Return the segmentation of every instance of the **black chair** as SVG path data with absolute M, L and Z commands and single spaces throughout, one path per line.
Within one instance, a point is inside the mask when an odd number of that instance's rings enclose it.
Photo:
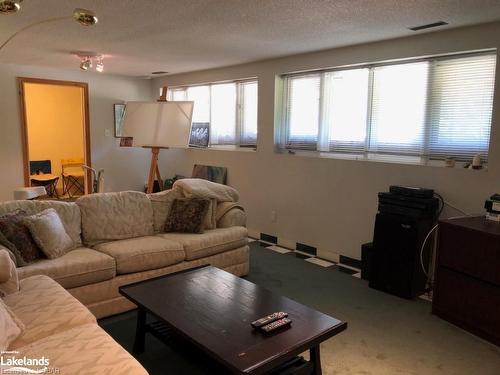
M 52 174 L 51 165 L 51 160 L 42 160 L 38 161 L 29 161 L 30 171 L 30 181 L 32 186 L 45 186 L 48 196 L 53 197 L 59 198 L 57 191 L 57 184 L 59 180 L 59 177 Z

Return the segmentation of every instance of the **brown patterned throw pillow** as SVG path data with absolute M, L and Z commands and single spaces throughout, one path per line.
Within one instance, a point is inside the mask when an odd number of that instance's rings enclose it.
M 173 203 L 165 224 L 165 232 L 201 233 L 203 233 L 204 224 L 204 220 L 210 205 L 210 200 L 197 198 L 183 198 L 179 199 L 175 199 Z
M 35 243 L 29 230 L 23 223 L 24 218 L 28 216 L 26 212 L 22 210 L 19 210 L 0 216 L 0 231 L 9 242 L 13 245 L 15 249 L 11 249 L 15 255 L 18 266 L 24 266 L 38 259 L 45 258 L 43 253 Z

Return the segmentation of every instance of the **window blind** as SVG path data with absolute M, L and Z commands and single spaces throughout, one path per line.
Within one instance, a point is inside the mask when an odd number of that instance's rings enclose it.
M 288 75 L 284 75 L 284 107 L 280 145 L 289 149 L 352 153 L 370 155 L 379 154 L 397 160 L 409 157 L 432 158 L 452 157 L 460 161 L 469 161 L 475 154 L 482 154 L 483 160 L 487 158 L 490 136 L 496 63 L 496 51 L 422 59 L 400 63 L 380 64 L 344 70 L 335 70 Z
M 385 66 L 373 68 L 373 77 L 370 132 L 368 150 L 374 152 L 402 154 L 420 154 L 422 150 L 425 126 L 427 92 L 428 72 L 428 63 L 423 61 L 418 63 Z
M 256 145 L 257 139 L 257 123 L 258 103 L 257 82 L 252 81 L 250 82 L 243 82 L 240 86 L 240 101 L 238 105 L 241 126 L 240 139 L 240 144 L 246 146 L 252 146 Z
M 236 85 L 233 83 L 228 83 L 226 84 L 217 84 L 211 85 L 211 91 L 210 110 L 211 114 L 210 129 L 210 136 L 211 144 L 220 145 L 236 144 Z
M 193 123 L 208 123 L 210 131 L 210 145 L 233 145 L 256 146 L 257 138 L 257 120 L 258 86 L 256 80 L 247 80 L 191 86 L 169 88 L 167 94 L 168 100 L 194 100 Z
M 325 82 L 323 90 L 324 101 L 323 110 L 324 114 L 322 119 L 328 133 L 322 138 L 329 137 L 324 140 L 328 145 L 328 149 L 322 146 L 321 151 L 347 152 L 362 153 L 365 148 L 367 125 L 367 114 L 369 73 L 369 69 L 353 69 L 351 70 L 330 72 L 325 74 Z
M 442 157 L 451 156 L 461 160 L 470 160 L 472 156 L 479 153 L 486 158 L 489 146 L 495 77 L 496 55 L 484 55 L 456 59 L 445 61 L 438 61 L 434 63 L 431 95 L 430 100 L 430 120 L 429 153 L 430 157 Z
M 315 74 L 301 77 L 295 77 L 288 81 L 287 110 L 286 117 L 288 130 L 287 147 L 297 149 L 316 149 L 318 140 L 319 122 L 320 88 L 321 78 L 319 74 Z

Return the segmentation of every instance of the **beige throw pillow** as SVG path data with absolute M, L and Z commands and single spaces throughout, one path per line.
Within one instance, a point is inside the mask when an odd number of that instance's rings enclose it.
M 0 297 L 19 291 L 19 280 L 16 265 L 10 257 L 7 250 L 0 249 Z
M 67 233 L 58 214 L 53 208 L 49 208 L 35 215 L 29 216 L 24 219 L 24 223 L 29 229 L 34 240 L 46 256 L 50 259 L 58 258 L 66 253 L 74 247 L 72 239 Z
M 184 197 L 180 189 L 171 189 L 156 193 L 148 194 L 148 198 L 150 199 L 153 209 L 154 229 L 157 234 L 164 231 L 165 224 L 173 203 L 175 199 Z
M 23 323 L 17 317 L 4 303 L 0 298 L 0 352 L 8 350 L 11 343 L 15 341 L 23 333 L 25 328 Z

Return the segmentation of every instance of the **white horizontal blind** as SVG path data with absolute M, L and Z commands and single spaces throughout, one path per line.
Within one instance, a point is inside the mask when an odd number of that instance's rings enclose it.
M 171 90 L 169 88 L 167 94 L 168 100 L 175 101 L 186 101 L 187 99 L 187 90 L 183 88 L 181 89 L 175 89 Z
M 167 99 L 175 101 L 194 100 L 193 123 L 208 123 L 210 131 L 210 145 L 233 145 L 256 146 L 257 138 L 257 81 L 253 80 L 241 81 L 182 87 L 168 88 Z
M 195 86 L 187 88 L 187 100 L 194 101 L 193 113 L 192 120 L 193 123 L 205 123 L 210 122 L 210 86 L 206 85 L 201 86 Z
M 240 85 L 240 102 L 238 102 L 241 127 L 240 142 L 241 145 L 250 145 L 248 146 L 256 145 L 257 139 L 257 124 L 258 102 L 258 91 L 257 82 L 253 81 L 243 82 Z
M 313 150 L 317 147 L 319 127 L 320 86 L 321 78 L 320 74 L 313 74 L 300 77 L 295 77 L 288 79 L 286 85 L 287 95 L 286 111 L 285 116 L 287 124 L 287 132 L 286 147 L 296 149 L 308 149 Z
M 280 141 L 282 148 L 365 154 L 370 157 L 376 154 L 395 160 L 410 158 L 436 158 L 453 157 L 459 160 L 470 160 L 477 152 L 486 160 L 489 146 L 495 79 L 496 52 L 485 52 L 474 54 L 424 59 L 344 70 L 337 70 L 289 75 L 284 77 L 284 106 L 283 135 Z
M 226 83 L 224 84 L 217 84 L 211 85 L 211 93 L 210 110 L 211 114 L 210 131 L 210 136 L 211 144 L 218 145 L 231 145 L 236 143 L 236 83 Z
M 322 122 L 327 129 L 327 135 L 328 151 L 361 153 L 365 150 L 367 122 L 368 89 L 369 69 L 356 69 L 330 72 L 325 74 L 323 93 L 324 98 Z
M 370 135 L 368 150 L 371 152 L 392 153 L 401 155 L 410 154 L 416 155 L 421 154 L 424 143 L 428 74 L 429 62 L 420 62 L 379 67 L 373 68 L 373 80 L 372 93 Z
M 484 55 L 433 62 L 432 92 L 430 100 L 430 124 L 429 157 L 443 157 L 450 156 L 460 160 L 470 160 L 473 155 L 480 153 L 483 157 L 487 157 L 489 145 L 495 76 L 496 55 Z

